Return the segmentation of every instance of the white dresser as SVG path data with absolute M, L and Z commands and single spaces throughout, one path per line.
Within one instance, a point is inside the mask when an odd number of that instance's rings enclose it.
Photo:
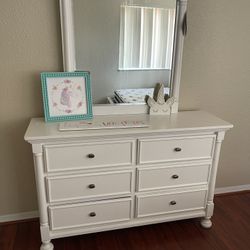
M 146 128 L 112 129 L 59 132 L 57 123 L 46 124 L 42 118 L 36 118 L 32 119 L 25 136 L 25 140 L 32 144 L 34 160 L 40 218 L 42 244 L 41 249 L 54 249 L 50 240 L 56 238 L 94 232 L 170 221 L 198 217 L 202 218 L 201 225 L 206 228 L 211 227 L 211 218 L 214 206 L 213 199 L 220 149 L 226 130 L 231 129 L 232 125 L 214 116 L 202 111 L 179 112 L 165 117 L 150 117 L 143 114 L 133 116 L 137 119 L 150 118 L 150 126 Z M 105 119 L 105 116 L 96 116 L 95 119 Z

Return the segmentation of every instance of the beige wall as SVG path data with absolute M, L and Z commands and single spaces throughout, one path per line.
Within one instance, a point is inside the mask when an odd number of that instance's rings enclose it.
M 250 0 L 189 0 L 188 8 L 189 10 L 189 31 L 188 36 L 185 42 L 183 64 L 180 99 L 182 109 L 202 109 L 210 112 L 234 124 L 235 127 L 227 133 L 222 149 L 221 157 L 217 180 L 217 187 L 232 186 L 237 185 L 250 184 L 250 25 L 249 18 Z
M 57 0 L 15 0 L 7 1 L 1 1 L 0 14 L 0 118 L 0 215 L 5 214 L 15 213 L 37 209 L 34 179 L 33 165 L 30 145 L 24 142 L 23 137 L 30 118 L 34 116 L 39 116 L 43 115 L 40 82 L 39 78 L 41 71 L 62 71 L 60 37 L 60 28 Z
M 250 143 L 249 136 L 250 114 L 250 38 L 248 12 L 250 5 L 249 0 L 208 0 L 204 1 L 196 0 L 189 0 L 189 33 L 185 43 L 181 92 L 181 109 L 203 109 L 211 112 L 233 123 L 236 127 L 228 133 L 223 146 L 217 183 L 217 187 L 236 185 L 250 184 Z M 42 102 L 39 75 L 40 71 L 62 71 L 60 37 L 60 30 L 57 0 L 12 0 L 1 3 L 0 14 L 0 54 L 1 58 L 0 71 L 0 199 L 0 215 L 28 211 L 37 209 L 32 158 L 30 145 L 23 141 L 23 136 L 30 117 L 42 116 Z

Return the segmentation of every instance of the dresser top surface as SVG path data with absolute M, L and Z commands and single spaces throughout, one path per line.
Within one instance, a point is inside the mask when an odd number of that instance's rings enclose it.
M 145 114 L 129 115 L 100 116 L 95 116 L 92 121 L 109 121 L 119 119 L 125 119 L 148 120 L 150 127 L 138 128 L 101 129 L 95 130 L 65 131 L 59 131 L 59 123 L 45 123 L 44 118 L 32 118 L 25 134 L 24 139 L 32 143 L 33 142 L 39 140 L 64 139 L 71 138 L 83 138 L 107 136 L 137 135 L 144 134 L 171 133 L 192 132 L 220 131 L 227 130 L 233 127 L 233 125 L 213 115 L 203 111 L 184 111 L 172 114 L 169 116 L 150 116 Z

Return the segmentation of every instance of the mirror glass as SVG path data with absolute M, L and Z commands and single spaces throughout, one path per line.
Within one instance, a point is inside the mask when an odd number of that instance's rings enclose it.
M 171 65 L 172 67 L 174 34 L 176 7 L 176 0 L 73 0 L 73 6 L 75 35 L 76 57 L 76 70 L 90 71 L 93 100 L 94 104 L 115 103 L 144 104 L 145 94 L 152 95 L 154 86 L 158 83 L 164 83 L 166 93 L 170 93 Z

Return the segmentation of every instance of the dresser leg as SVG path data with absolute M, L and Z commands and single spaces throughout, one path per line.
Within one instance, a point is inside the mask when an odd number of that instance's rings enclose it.
M 53 244 L 50 242 L 43 242 L 40 248 L 40 250 L 53 250 L 54 248 Z
M 200 223 L 202 227 L 208 229 L 212 227 L 211 217 L 204 217 L 206 218 L 202 218 Z

